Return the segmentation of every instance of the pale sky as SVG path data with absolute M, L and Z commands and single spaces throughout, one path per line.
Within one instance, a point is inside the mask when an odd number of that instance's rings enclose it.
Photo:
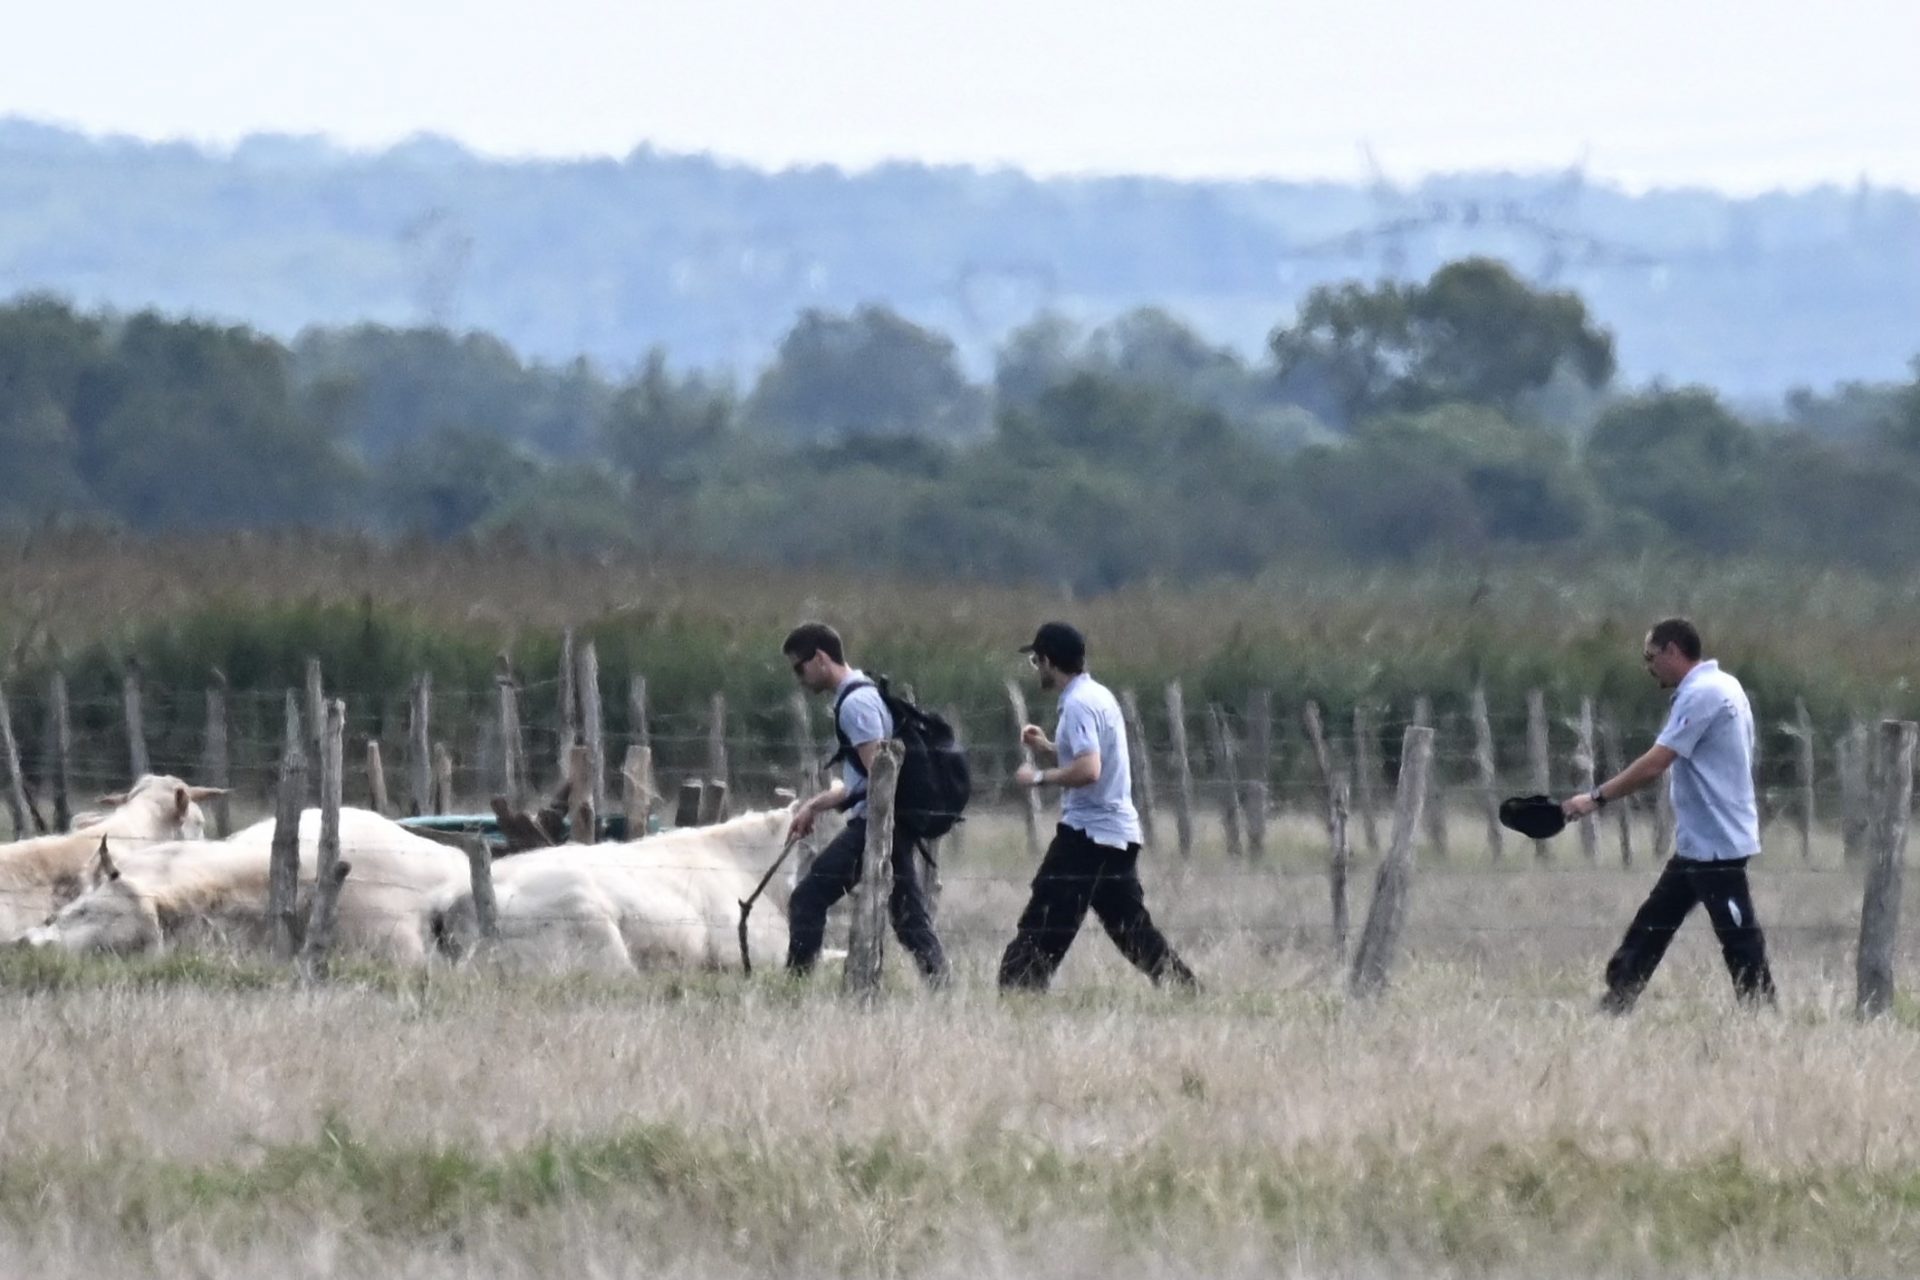
M 1738 192 L 1868 179 L 1920 190 L 1920 0 L 1613 0 L 1575 5 L 1551 0 L 1184 0 L 843 0 L 627 0 L 307 0 L 281 5 L 255 0 L 14 0 L 0 26 L 0 112 L 99 131 L 227 144 L 253 131 L 319 133 L 361 149 L 432 131 L 492 155 L 624 155 L 642 143 L 674 152 L 709 151 L 768 167 L 824 162 L 859 168 L 889 159 L 1013 165 L 1039 173 L 1148 173 L 1179 177 L 1362 178 L 1365 141 L 1395 181 L 1460 168 L 1560 169 L 1585 159 L 1593 176 L 1630 187 L 1708 185 Z

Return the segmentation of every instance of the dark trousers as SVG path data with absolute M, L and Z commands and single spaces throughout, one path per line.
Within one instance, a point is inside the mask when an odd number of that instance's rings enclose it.
M 1144 904 L 1144 891 L 1137 874 L 1138 843 L 1123 850 L 1097 844 L 1082 831 L 1060 824 L 1032 882 L 1030 899 L 1018 922 L 1016 935 L 1003 954 L 998 981 L 1003 990 L 1044 990 L 1071 946 L 1090 906 L 1123 956 L 1155 981 L 1169 980 L 1190 989 L 1196 986 L 1194 977 L 1153 922 Z
M 1774 1002 L 1775 990 L 1766 955 L 1765 942 L 1749 890 L 1745 859 L 1708 862 L 1675 857 L 1669 860 L 1606 967 L 1607 1008 L 1621 1012 L 1630 1009 L 1660 963 L 1671 940 L 1695 905 L 1704 905 L 1717 936 L 1737 995 L 1743 1000 Z
M 790 896 L 788 970 L 800 973 L 810 972 L 822 948 L 827 914 L 831 907 L 854 889 L 860 880 L 868 826 L 865 817 L 852 818 L 838 836 L 821 852 Z M 892 852 L 892 888 L 888 906 L 896 937 L 913 956 L 922 974 L 933 982 L 944 982 L 948 972 L 947 961 L 934 930 L 918 868 L 916 842 L 896 827 Z

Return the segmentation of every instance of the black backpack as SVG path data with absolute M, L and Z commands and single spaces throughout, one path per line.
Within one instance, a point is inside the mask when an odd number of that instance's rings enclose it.
M 946 719 L 892 694 L 885 676 L 851 683 L 835 700 L 832 722 L 841 748 L 828 762 L 829 767 L 844 760 L 865 777 L 858 753 L 841 730 L 839 716 L 845 699 L 861 687 L 876 687 L 894 723 L 894 735 L 904 745 L 904 755 L 896 786 L 895 820 L 898 827 L 920 840 L 931 840 L 947 834 L 960 819 L 972 793 L 969 763 Z M 842 807 L 850 806 L 859 798 L 850 796 Z

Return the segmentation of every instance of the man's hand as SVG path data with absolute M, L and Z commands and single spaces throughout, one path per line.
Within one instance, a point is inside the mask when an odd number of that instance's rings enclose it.
M 1033 765 L 1024 763 L 1015 770 L 1013 778 L 1016 785 L 1031 788 L 1039 785 L 1038 780 L 1041 771 Z
M 1570 820 L 1583 818 L 1595 812 L 1600 806 L 1587 792 L 1572 796 L 1561 804 L 1562 812 Z
M 787 838 L 790 843 L 806 837 L 813 830 L 817 814 L 809 802 L 798 805 L 791 820 Z
M 1038 725 L 1029 724 L 1022 727 L 1020 738 L 1022 746 L 1030 750 L 1055 755 L 1053 743 Z

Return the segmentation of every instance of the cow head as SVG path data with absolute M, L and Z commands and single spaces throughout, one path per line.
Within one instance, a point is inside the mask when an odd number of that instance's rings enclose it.
M 104 836 L 88 870 L 86 887 L 76 897 L 49 916 L 45 924 L 28 932 L 26 940 L 33 947 L 56 947 L 75 953 L 135 954 L 160 950 L 162 939 L 160 921 L 151 901 L 122 876 L 108 849 L 108 841 Z
M 85 815 L 75 820 L 74 829 L 100 828 L 114 834 L 152 839 L 204 840 L 207 826 L 199 802 L 227 794 L 226 789 L 192 786 L 170 775 L 144 775 L 129 791 L 100 796 L 99 802 L 110 807 L 105 814 Z

